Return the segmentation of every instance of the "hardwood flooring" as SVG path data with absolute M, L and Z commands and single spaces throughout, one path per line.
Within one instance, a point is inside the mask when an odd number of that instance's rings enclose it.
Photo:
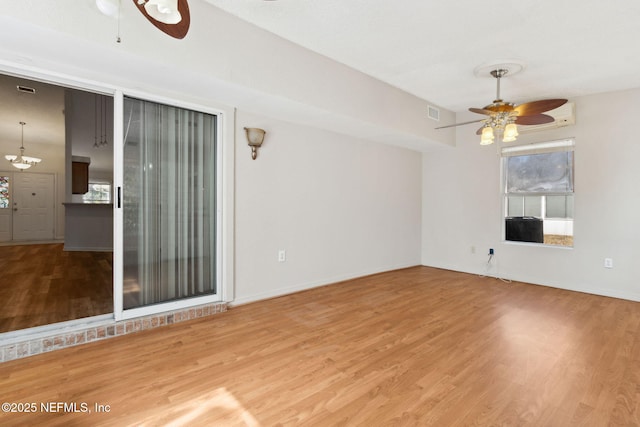
M 112 281 L 112 254 L 108 252 L 64 252 L 62 244 L 7 245 L 0 248 L 0 333 L 113 312 Z
M 0 364 L 1 402 L 37 403 L 36 413 L 0 413 L 0 425 L 82 426 L 86 425 L 331 426 L 640 426 L 640 303 L 517 283 L 505 283 L 494 279 L 424 267 L 417 267 L 352 280 L 287 296 L 231 308 L 227 313 Z M 80 411 L 85 403 L 92 413 L 45 412 L 40 405 L 44 402 L 76 403 Z M 96 405 L 109 405 L 109 413 L 95 411 Z

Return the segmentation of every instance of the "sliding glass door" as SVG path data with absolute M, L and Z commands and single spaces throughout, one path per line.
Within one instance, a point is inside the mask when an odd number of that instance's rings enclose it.
M 143 308 L 145 312 L 163 311 L 169 303 L 218 294 L 218 223 L 217 219 L 218 173 L 218 116 L 129 97 L 124 97 L 123 112 L 123 131 L 124 137 L 123 160 L 122 222 L 123 240 L 123 287 L 122 306 L 125 311 Z M 202 303 L 216 299 L 205 298 Z

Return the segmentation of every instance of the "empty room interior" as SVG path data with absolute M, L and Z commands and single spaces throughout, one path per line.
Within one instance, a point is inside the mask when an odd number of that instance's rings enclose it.
M 0 425 L 68 425 L 567 426 L 640 425 L 640 233 L 637 223 L 640 145 L 632 130 L 640 111 L 639 3 L 633 2 L 476 2 L 253 0 L 41 0 L 6 4 L 0 17 L 0 150 Z

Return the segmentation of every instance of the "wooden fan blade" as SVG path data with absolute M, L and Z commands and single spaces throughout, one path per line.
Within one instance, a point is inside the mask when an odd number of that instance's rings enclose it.
M 542 114 L 536 114 L 538 115 L 518 116 L 514 122 L 519 125 L 535 125 L 542 124 L 551 123 L 555 121 L 554 117 L 548 115 Z
M 480 119 L 478 120 L 470 121 L 466 122 L 456 123 L 454 124 L 437 127 L 434 129 L 441 129 L 459 126 L 468 124 L 480 122 L 484 120 L 485 119 Z
M 486 109 L 476 108 L 472 108 L 474 107 L 470 108 L 469 107 L 469 111 L 479 114 L 490 115 L 494 112 L 491 111 Z
M 480 127 L 476 132 L 476 135 L 481 135 L 484 128 L 484 126 Z
M 518 116 L 528 116 L 537 115 L 547 111 L 552 110 L 561 106 L 565 104 L 569 100 L 565 99 L 549 99 L 543 100 L 535 101 L 518 105 L 514 110 Z
M 187 0 L 178 0 L 177 4 L 178 10 L 182 17 L 181 21 L 176 24 L 168 24 L 158 21 L 149 15 L 144 7 L 144 3 L 137 0 L 132 0 L 138 9 L 145 17 L 149 21 L 157 28 L 166 34 L 177 39 L 183 39 L 186 35 L 190 26 L 190 12 Z

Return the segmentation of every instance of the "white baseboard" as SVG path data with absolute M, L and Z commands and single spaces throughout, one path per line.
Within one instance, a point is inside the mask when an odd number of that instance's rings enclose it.
M 507 280 L 516 281 L 529 284 L 548 287 L 565 290 L 584 293 L 633 301 L 640 302 L 640 292 L 632 292 L 613 289 L 598 288 L 587 285 L 575 287 L 573 286 L 567 286 L 560 284 L 550 284 L 541 280 L 532 277 L 518 276 L 511 276 L 507 277 L 499 273 L 499 278 Z M 481 271 L 472 271 L 455 266 L 445 265 L 428 265 L 423 263 L 422 265 L 435 268 L 438 268 L 465 273 L 493 277 L 492 273 L 488 273 Z
M 391 266 L 387 268 L 377 269 L 339 275 L 319 280 L 301 283 L 291 286 L 273 289 L 263 292 L 257 294 L 249 295 L 234 299 L 233 301 L 227 301 L 230 307 L 236 306 L 258 301 L 281 296 L 332 284 L 343 281 L 371 275 L 416 266 L 420 264 L 408 264 L 404 265 Z

